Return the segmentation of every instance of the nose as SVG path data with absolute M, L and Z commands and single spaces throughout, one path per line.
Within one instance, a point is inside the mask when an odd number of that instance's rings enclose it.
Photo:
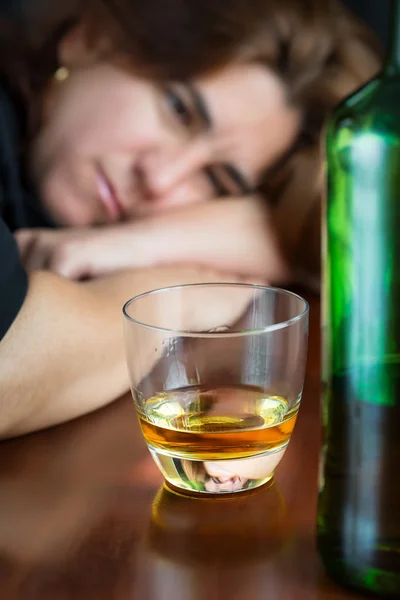
M 197 141 L 166 151 L 150 151 L 144 155 L 137 165 L 139 178 L 147 196 L 151 198 L 157 198 L 168 194 L 176 187 L 180 185 L 194 175 L 199 173 L 210 161 L 210 152 L 209 143 L 205 140 L 195 140 Z

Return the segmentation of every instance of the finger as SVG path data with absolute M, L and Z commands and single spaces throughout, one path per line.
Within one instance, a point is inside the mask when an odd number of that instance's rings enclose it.
M 17 243 L 21 259 L 21 260 L 25 265 L 26 258 L 35 240 L 35 235 L 32 230 L 26 229 L 22 229 L 14 232 L 14 237 Z
M 87 278 L 91 275 L 90 271 L 90 267 L 79 254 L 72 251 L 66 246 L 59 246 L 53 254 L 49 261 L 48 266 L 49 270 L 65 278 L 72 280 L 79 280 Z
M 40 229 L 25 229 L 17 231 L 14 235 L 18 245 L 22 262 L 27 270 L 46 269 L 50 254 L 52 252 L 53 240 L 53 232 Z
M 27 270 L 46 270 L 47 268 L 49 257 L 49 251 L 47 247 L 40 238 L 36 237 L 37 238 L 32 238 L 30 245 L 26 249 L 24 257 L 24 264 Z

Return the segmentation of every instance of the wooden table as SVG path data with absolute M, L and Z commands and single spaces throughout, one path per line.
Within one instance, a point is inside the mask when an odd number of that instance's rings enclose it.
M 163 487 L 163 481 L 144 444 L 130 397 L 126 397 L 104 410 L 67 425 L 21 439 L 0 444 L 0 599 L 5 600 L 213 600 L 336 600 L 363 598 L 343 590 L 328 579 L 319 563 L 315 545 L 315 527 L 320 436 L 319 415 L 320 372 L 319 301 L 311 297 L 311 327 L 308 371 L 304 397 L 294 436 L 272 486 L 231 499 L 196 500 L 175 495 Z

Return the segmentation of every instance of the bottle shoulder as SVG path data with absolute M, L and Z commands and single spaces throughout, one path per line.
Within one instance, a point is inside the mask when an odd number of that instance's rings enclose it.
M 329 119 L 327 128 L 328 138 L 336 137 L 344 128 L 355 133 L 368 130 L 369 132 L 384 133 L 391 132 L 400 136 L 400 74 L 390 75 L 383 73 L 378 76 L 341 102 L 336 108 Z

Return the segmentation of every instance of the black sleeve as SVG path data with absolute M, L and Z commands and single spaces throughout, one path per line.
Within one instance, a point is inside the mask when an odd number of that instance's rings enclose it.
M 2 339 L 12 324 L 19 312 L 26 296 L 27 290 L 27 277 L 23 267 L 20 261 L 17 245 L 13 237 L 2 218 L 0 216 L 0 340 Z

